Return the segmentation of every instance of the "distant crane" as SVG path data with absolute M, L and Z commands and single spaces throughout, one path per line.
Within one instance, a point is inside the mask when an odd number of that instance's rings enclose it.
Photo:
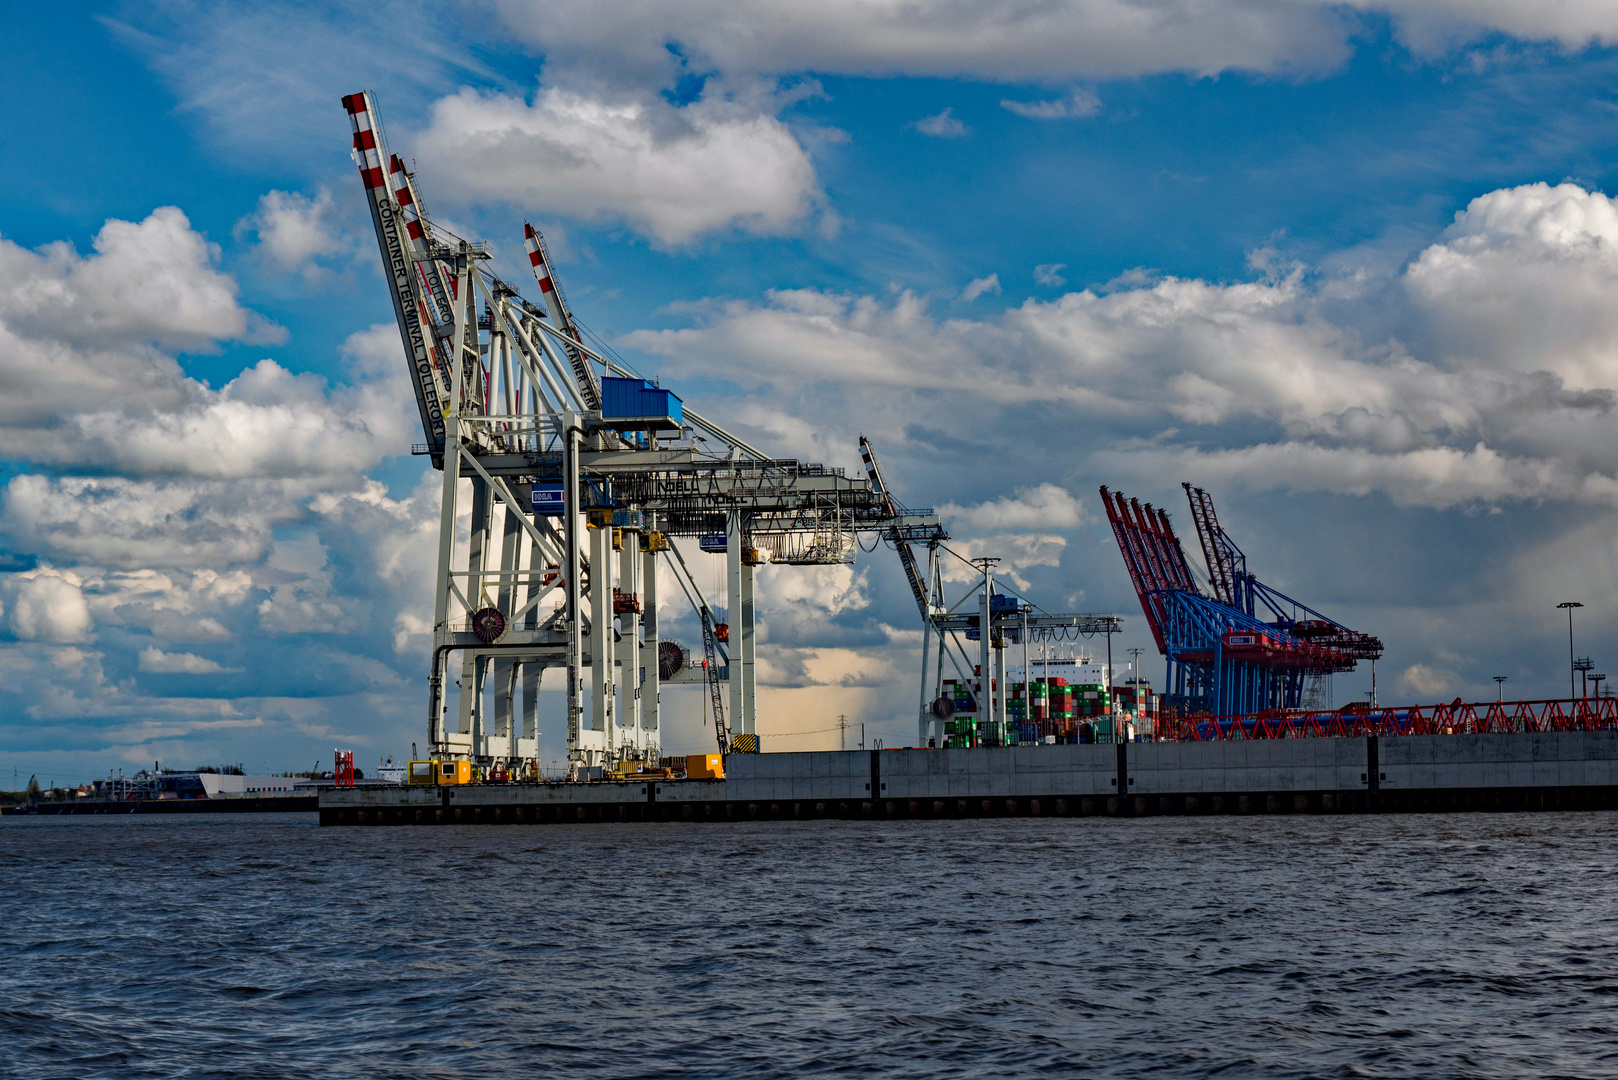
M 1121 554 L 1159 650 L 1168 663 L 1166 705 L 1221 715 L 1299 708 L 1306 679 L 1354 669 L 1359 659 L 1375 660 L 1383 654 L 1383 643 L 1373 636 L 1355 631 L 1257 580 L 1248 569 L 1246 556 L 1220 525 L 1210 494 L 1187 483 L 1184 487 L 1208 571 L 1211 597 L 1199 588 L 1166 512 L 1101 486 L 1100 493 Z
M 896 550 L 922 619 L 923 637 L 919 732 L 923 744 L 930 738 L 940 745 L 955 712 L 955 704 L 942 695 L 946 658 L 963 684 L 971 689 L 970 710 L 996 742 L 1004 737 L 1009 686 L 1006 652 L 1008 644 L 1023 644 L 1024 678 L 1028 681 L 1027 642 L 1065 641 L 1108 634 L 1109 650 L 1108 677 L 1110 682 L 1110 635 L 1121 630 L 1121 620 L 1110 614 L 1050 613 L 1009 592 L 994 570 L 995 558 L 969 560 L 977 569 L 976 585 L 951 605 L 945 600 L 941 557 L 962 558 L 944 545 L 950 536 L 931 510 L 905 508 L 895 500 L 884 479 L 874 446 L 863 434 L 858 442 L 871 486 L 882 498 L 891 523 L 880 534 Z M 925 576 L 911 546 L 925 542 L 928 554 Z M 962 641 L 976 643 L 975 661 Z M 930 668 L 930 654 L 935 636 L 937 652 Z

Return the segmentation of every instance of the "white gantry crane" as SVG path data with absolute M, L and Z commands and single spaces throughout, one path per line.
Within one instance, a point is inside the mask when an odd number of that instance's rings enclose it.
M 491 271 L 491 250 L 434 227 L 410 171 L 388 150 L 370 93 L 343 98 L 426 439 L 417 449 L 444 472 L 429 690 L 428 737 L 433 758 L 472 760 L 496 776 L 529 777 L 537 773 L 539 688 L 548 669 L 564 680 L 566 743 L 575 772 L 658 757 L 662 681 L 704 683 L 719 750 L 756 749 L 754 574 L 761 563 L 818 564 L 852 562 L 858 532 L 937 525 L 928 511 L 901 516 L 869 480 L 794 459 L 774 459 L 685 406 L 677 395 L 637 376 L 603 348 L 592 348 L 559 291 L 541 234 L 525 221 L 525 247 L 542 302 L 535 305 Z M 703 659 L 659 638 L 659 570 L 668 570 L 700 619 Z M 726 558 L 728 621 L 718 619 L 673 540 L 683 536 Z M 459 715 L 446 715 L 446 684 L 458 653 Z M 470 533 L 456 537 L 460 512 L 470 511 Z
M 1111 635 L 1122 630 L 1122 620 L 1110 614 L 1051 613 L 1012 592 L 995 574 L 996 558 L 967 559 L 947 547 L 948 534 L 932 513 L 909 511 L 892 499 L 871 440 L 862 434 L 858 441 L 870 484 L 881 500 L 889 521 L 877 531 L 897 551 L 922 619 L 923 643 L 918 731 L 921 745 L 945 745 L 945 725 L 955 713 L 954 702 L 942 695 L 946 659 L 970 694 L 970 713 L 996 733 L 1006 730 L 1009 683 L 1007 645 L 1022 645 L 1024 678 L 1031 681 L 1028 644 L 1056 644 L 1105 635 L 1107 643 L 1107 677 L 1110 691 Z M 975 567 L 977 581 L 951 604 L 943 588 L 942 561 L 947 556 Z M 926 544 L 927 560 L 925 571 L 916 558 L 912 544 Z M 976 642 L 976 662 L 962 642 Z M 931 647 L 936 637 L 936 657 Z

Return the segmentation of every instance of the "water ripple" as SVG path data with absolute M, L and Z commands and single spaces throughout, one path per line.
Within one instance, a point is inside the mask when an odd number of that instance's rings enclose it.
M 394 1077 L 431 1080 L 526 1073 L 588 1078 L 961 1077 L 1484 1077 L 1618 1075 L 1611 1002 L 1618 991 L 1618 868 L 1610 857 L 1618 816 L 1603 814 L 1326 817 L 681 825 L 646 824 L 321 830 L 301 815 L 6 819 L 0 826 L 0 1075 L 31 1078 Z

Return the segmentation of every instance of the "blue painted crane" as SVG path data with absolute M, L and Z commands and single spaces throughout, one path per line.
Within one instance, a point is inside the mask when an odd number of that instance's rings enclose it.
M 1249 714 L 1271 709 L 1299 708 L 1307 677 L 1353 670 L 1359 660 L 1380 658 L 1384 647 L 1378 638 L 1353 630 L 1261 582 L 1248 570 L 1246 556 L 1220 525 L 1210 494 L 1189 484 L 1184 486 L 1207 568 L 1208 594 L 1198 584 L 1166 512 L 1102 487 L 1100 491 L 1114 535 L 1159 650 L 1167 662 L 1166 704 L 1190 713 Z

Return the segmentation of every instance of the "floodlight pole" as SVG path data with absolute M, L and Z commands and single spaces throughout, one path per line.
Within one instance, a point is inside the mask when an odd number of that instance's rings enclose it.
M 1584 607 L 1581 602 L 1563 602 L 1557 605 L 1558 609 L 1566 609 L 1568 613 L 1569 638 L 1570 678 L 1570 700 L 1577 695 L 1574 688 L 1575 664 L 1573 641 L 1573 609 Z

